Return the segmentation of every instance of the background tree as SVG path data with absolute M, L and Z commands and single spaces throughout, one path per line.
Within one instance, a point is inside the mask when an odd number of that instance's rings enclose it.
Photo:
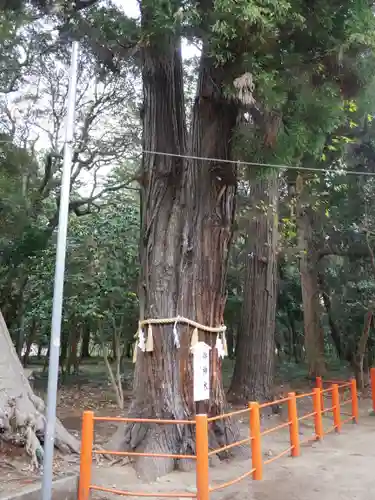
M 237 135 L 237 148 L 240 158 L 252 162 L 270 164 L 291 164 L 314 167 L 320 158 L 331 133 L 348 121 L 346 99 L 358 94 L 361 84 L 371 86 L 372 80 L 364 74 L 362 65 L 353 61 L 362 54 L 364 39 L 359 45 L 358 38 L 364 26 L 349 4 L 343 5 L 339 14 L 334 8 L 327 18 L 328 7 L 317 7 L 312 11 L 301 5 L 298 11 L 294 10 L 295 24 L 292 31 L 289 22 L 274 34 L 275 40 L 264 55 L 257 45 L 251 75 L 256 84 L 255 97 L 249 110 L 250 118 L 244 119 Z M 277 298 L 276 287 L 277 280 L 276 263 L 278 248 L 277 200 L 279 193 L 277 172 L 263 169 L 256 177 L 253 167 L 249 179 L 249 186 L 248 264 L 243 307 L 242 325 L 238 339 L 236 363 L 230 393 L 232 400 L 246 401 L 271 397 L 273 371 L 275 318 Z M 308 207 L 311 202 L 306 190 L 302 194 L 303 178 L 298 175 L 297 190 L 298 194 L 296 210 L 300 258 L 300 267 L 305 329 L 305 346 L 311 375 L 322 373 L 324 366 L 324 340 L 322 327 L 319 320 L 317 272 L 314 262 L 311 225 L 309 217 L 315 212 Z M 315 47 L 319 32 L 328 20 L 335 36 L 327 37 L 326 30 L 319 39 L 319 49 L 312 60 L 306 64 L 311 55 L 311 47 Z M 346 52 L 341 54 L 340 70 L 334 55 L 344 45 Z M 371 15 L 365 7 L 362 13 L 366 25 Z M 288 182 L 295 183 L 295 172 L 288 172 Z M 341 17 L 345 9 L 348 15 Z M 307 25 L 312 30 L 305 32 Z M 372 55 L 368 61 L 372 65 Z
M 65 113 L 65 98 L 67 91 L 68 54 L 65 47 L 56 43 L 55 35 L 48 21 L 39 23 L 35 12 L 31 7 L 14 14 L 9 18 L 1 12 L 2 27 L 0 44 L 6 49 L 2 52 L 1 63 L 8 66 L 2 83 L 5 91 L 1 96 L 0 113 L 1 227 L 0 272 L 1 306 L 16 338 L 17 351 L 21 355 L 25 339 L 30 352 L 33 339 L 45 342 L 45 333 L 49 333 L 50 311 L 51 298 L 55 232 L 57 220 L 62 159 L 62 130 Z M 78 92 L 76 143 L 72 179 L 72 195 L 70 210 L 76 216 L 87 215 L 115 202 L 114 194 L 132 181 L 137 168 L 136 163 L 128 163 L 120 175 L 99 179 L 104 167 L 112 169 L 124 165 L 124 156 L 130 152 L 134 156 L 137 144 L 137 88 L 136 73 L 132 77 L 132 85 L 128 84 L 129 69 L 124 67 L 124 72 L 118 76 L 101 74 L 96 61 L 85 52 L 81 58 Z M 0 403 L 2 438 L 11 441 L 22 436 L 35 464 L 41 459 L 44 429 L 43 402 L 34 396 L 20 366 L 2 317 L 0 340 L 4 354 L 0 370 L 3 375 L 0 390 L 2 395 Z M 83 314 L 76 303 L 74 312 L 63 319 L 73 325 L 68 354 L 62 366 L 68 371 L 77 365 L 77 349 Z M 64 451 L 78 451 L 80 445 L 58 423 L 56 445 Z M 126 225 L 127 232 L 137 216 L 137 204 L 133 199 Z M 114 307 L 118 307 L 119 300 L 107 283 L 108 294 Z M 127 306 L 134 309 L 136 302 L 134 292 L 128 296 Z M 112 317 L 110 331 L 125 327 Z M 136 278 L 137 270 L 127 267 L 128 277 Z M 113 233 L 116 227 L 113 211 L 106 214 L 112 218 Z M 129 261 L 124 260 L 124 264 L 130 264 L 133 258 L 129 251 Z M 85 173 L 89 188 L 83 188 Z M 73 301 L 75 291 L 70 294 Z

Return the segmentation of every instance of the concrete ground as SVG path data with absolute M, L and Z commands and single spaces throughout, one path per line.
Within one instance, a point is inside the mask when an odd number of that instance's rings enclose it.
M 264 476 L 262 481 L 254 481 L 248 478 L 236 484 L 211 494 L 210 500 L 308 500 L 369 500 L 375 491 L 375 474 L 373 468 L 375 461 L 375 417 L 369 416 L 369 402 L 364 402 L 361 408 L 359 425 L 345 424 L 341 434 L 330 433 L 320 442 L 301 446 L 301 457 L 293 458 L 287 455 L 264 466 Z M 195 469 L 188 472 L 176 471 L 147 485 L 137 477 L 131 466 L 110 465 L 104 460 L 93 467 L 93 484 L 123 490 L 149 493 L 195 493 Z M 249 456 L 214 463 L 210 470 L 210 486 L 214 487 L 243 475 L 251 469 L 251 460 Z M 271 460 L 281 452 L 289 447 L 289 438 L 288 429 L 282 429 L 263 437 L 262 446 L 264 461 Z M 0 488 L 0 500 L 10 499 L 33 500 L 38 497 L 40 483 L 28 488 L 21 480 L 14 488 Z M 60 487 L 61 492 L 52 496 L 57 500 L 73 500 L 77 497 L 74 491 L 74 481 L 69 481 L 69 488 Z M 312 422 L 307 421 L 300 426 L 300 435 L 301 441 L 308 439 L 313 433 Z M 273 417 L 263 419 L 263 428 L 280 424 L 286 417 Z M 92 492 L 91 498 L 113 499 L 121 497 L 106 493 Z M 239 422 L 244 439 L 248 434 L 248 421 Z M 331 418 L 326 418 L 324 423 L 326 430 L 332 425 Z M 6 477 L 0 477 L 0 486 L 6 486 Z M 130 495 L 126 498 L 140 498 Z M 306 407 L 305 413 L 312 410 Z
M 258 500 L 331 500 L 369 500 L 375 491 L 375 474 L 373 469 L 375 461 L 375 417 L 369 416 L 368 404 L 361 408 L 360 424 L 356 425 L 349 423 L 344 425 L 341 434 L 332 433 L 325 436 L 322 442 L 301 446 L 301 456 L 297 458 L 286 456 L 264 466 L 264 477 L 262 481 L 254 481 L 248 478 L 234 485 L 211 494 L 211 499 L 230 500 L 243 498 Z M 123 467 L 114 466 L 110 467 L 100 464 L 94 468 L 93 483 L 121 490 L 165 493 L 180 492 L 195 492 L 195 471 L 187 472 L 175 472 L 151 484 L 144 484 L 136 476 L 133 469 L 127 466 Z M 250 458 L 240 458 L 225 462 L 221 462 L 210 468 L 210 485 L 215 486 L 244 474 L 252 467 Z M 265 436 L 262 445 L 265 461 L 271 459 L 289 446 L 289 436 L 287 428 Z M 312 426 L 308 424 L 300 427 L 301 440 L 308 438 L 312 433 Z M 95 492 L 93 497 L 114 498 L 114 495 Z M 245 438 L 248 427 L 247 422 L 242 422 L 242 432 Z M 325 424 L 326 429 L 332 424 L 327 417 Z M 269 428 L 280 422 L 273 422 Z
M 351 499 L 366 500 L 370 498 L 375 490 L 375 476 L 373 465 L 375 461 L 375 417 L 362 418 L 359 426 L 347 424 L 340 435 L 329 434 L 322 443 L 317 443 L 310 447 L 302 448 L 301 457 L 296 459 L 286 458 L 275 462 L 265 469 L 265 477 L 263 482 L 252 482 L 250 490 L 254 500 L 270 500 L 276 498 L 280 500 L 342 500 Z

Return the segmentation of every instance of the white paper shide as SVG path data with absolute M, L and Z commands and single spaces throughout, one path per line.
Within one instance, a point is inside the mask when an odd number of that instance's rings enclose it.
M 195 402 L 209 400 L 210 396 L 210 383 L 209 360 L 209 351 L 212 349 L 204 342 L 199 342 L 191 348 L 193 355 L 193 376 L 194 392 L 193 396 Z

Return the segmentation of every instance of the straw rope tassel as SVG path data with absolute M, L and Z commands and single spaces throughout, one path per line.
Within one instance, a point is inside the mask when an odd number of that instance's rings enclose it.
M 223 331 L 222 336 L 223 350 L 224 348 L 224 354 L 227 358 L 228 354 L 228 349 L 226 337 L 225 331 Z
M 180 341 L 178 331 L 177 329 L 177 325 L 179 321 L 179 317 L 178 316 L 175 320 L 173 328 L 174 343 L 176 348 L 180 348 Z
M 150 323 L 148 326 L 148 332 L 146 344 L 146 352 L 153 352 L 154 348 L 153 339 L 152 326 Z
M 133 348 L 133 358 L 132 360 L 134 364 L 136 363 L 137 359 L 137 352 L 139 345 L 138 346 L 138 341 L 136 341 Z
M 199 342 L 199 338 L 198 329 L 196 328 L 194 328 L 191 339 L 191 347 L 193 347 Z
M 217 351 L 218 355 L 219 358 L 222 359 L 224 358 L 224 349 L 222 339 L 220 335 L 218 334 L 216 338 L 215 347 Z
M 133 347 L 133 357 L 132 359 L 133 363 L 136 363 L 137 357 L 137 351 L 139 347 L 139 343 L 141 326 L 140 320 L 138 323 L 138 328 L 134 336 L 135 341 Z
M 138 345 L 142 352 L 145 352 L 146 348 L 146 343 L 145 334 L 143 329 L 142 326 L 139 330 L 139 340 Z

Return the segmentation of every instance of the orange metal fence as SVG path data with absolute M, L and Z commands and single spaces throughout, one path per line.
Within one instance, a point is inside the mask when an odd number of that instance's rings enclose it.
M 196 415 L 194 420 L 172 420 L 96 417 L 92 411 L 87 411 L 83 413 L 79 485 L 78 500 L 89 500 L 91 490 L 106 492 L 124 496 L 172 498 L 198 498 L 198 500 L 209 500 L 210 494 L 236 483 L 250 476 L 255 480 L 262 480 L 264 466 L 288 454 L 294 457 L 300 456 L 300 447 L 304 443 L 323 439 L 324 435 L 332 431 L 340 432 L 343 424 L 350 421 L 358 423 L 358 402 L 356 382 L 354 379 L 348 382 L 334 381 L 328 388 L 324 388 L 324 382 L 318 377 L 316 387 L 311 393 L 301 394 L 289 393 L 287 397 L 279 400 L 261 404 L 254 402 L 249 404 L 248 408 L 212 417 L 205 415 Z M 184 492 L 153 493 L 149 492 L 124 491 L 92 484 L 91 479 L 93 454 L 125 456 L 165 457 L 179 459 L 190 459 L 196 461 L 196 493 Z M 196 434 L 196 455 L 167 454 L 161 453 L 122 452 L 107 450 L 93 450 L 94 436 L 94 421 L 143 423 L 165 425 L 190 425 L 195 426 Z M 209 457 L 218 453 L 240 445 L 249 445 L 251 449 L 251 465 L 246 473 L 230 481 L 209 487 Z M 214 421 L 239 415 L 249 415 L 249 437 L 214 450 L 209 450 L 208 434 L 209 424 Z M 287 427 L 289 431 L 289 447 L 276 456 L 264 461 L 262 454 L 262 437 Z M 288 408 L 288 421 L 274 427 L 261 430 L 260 412 L 264 407 L 286 404 Z M 310 418 L 314 423 L 314 431 L 311 437 L 304 441 L 300 441 L 299 430 L 299 422 Z M 299 416 L 297 401 L 304 398 L 311 398 L 313 403 L 313 411 Z M 327 416 L 333 416 L 333 426 L 324 431 L 323 418 Z M 350 412 L 342 413 L 342 408 L 350 405 Z M 346 399 L 344 394 L 349 391 L 351 397 Z M 344 420 L 340 417 L 350 415 Z M 375 368 L 373 375 L 375 384 Z
M 374 413 L 375 411 L 375 368 L 371 368 L 370 373 L 371 384 L 372 400 L 372 407 Z

